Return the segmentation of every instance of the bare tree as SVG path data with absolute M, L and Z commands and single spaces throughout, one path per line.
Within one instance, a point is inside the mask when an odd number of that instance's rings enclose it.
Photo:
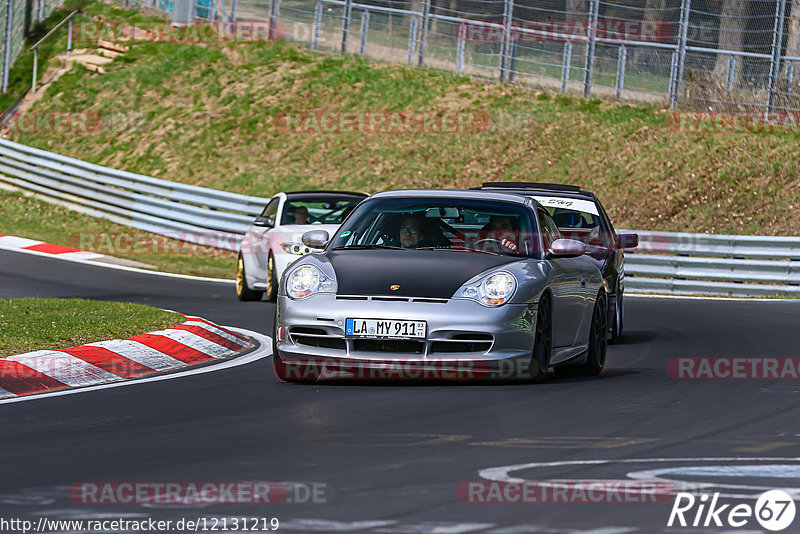
M 661 29 L 662 24 L 666 14 L 667 0 L 646 0 L 644 12 L 642 18 L 643 27 L 648 24 L 653 24 L 657 25 L 657 31 Z M 643 66 L 650 64 L 655 64 L 659 58 L 659 53 L 656 49 L 648 47 L 635 47 L 632 59 L 633 64 Z
M 566 0 L 566 9 L 567 13 L 566 18 L 568 20 L 586 20 L 588 17 L 588 4 L 587 0 Z
M 719 50 L 741 51 L 743 47 L 748 13 L 748 0 L 723 0 L 720 18 L 718 45 Z M 714 75 L 719 78 L 724 79 L 727 74 L 729 58 L 729 54 L 718 54 L 714 71 Z M 742 63 L 741 58 L 737 58 L 733 81 L 739 80 L 742 71 L 741 67 Z
M 789 56 L 800 57 L 800 0 L 793 0 L 791 3 L 791 9 L 787 27 L 788 37 L 785 56 Z M 789 64 L 788 63 L 787 61 L 784 67 Z M 798 79 L 796 75 L 794 79 Z

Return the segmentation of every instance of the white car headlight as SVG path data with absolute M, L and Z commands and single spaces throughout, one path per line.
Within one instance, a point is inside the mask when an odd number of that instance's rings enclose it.
M 312 265 L 302 265 L 291 272 L 287 279 L 287 292 L 290 297 L 296 299 L 302 299 L 316 293 L 331 293 L 336 291 L 336 281 L 328 277 L 319 269 Z
M 310 253 L 311 249 L 305 245 L 301 243 L 286 242 L 282 246 L 284 251 L 290 254 L 297 255 L 305 255 Z
M 517 280 L 512 274 L 506 271 L 500 271 L 491 274 L 471 284 L 466 285 L 459 289 L 454 298 L 465 298 L 477 301 L 485 306 L 494 307 L 503 305 L 511 299 L 517 287 Z

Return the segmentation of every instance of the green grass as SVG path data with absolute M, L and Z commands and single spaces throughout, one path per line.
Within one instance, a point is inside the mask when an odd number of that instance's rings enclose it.
M 233 278 L 236 258 L 234 253 L 208 247 L 199 247 L 173 240 L 167 240 L 158 236 L 73 211 L 60 206 L 0 189 L 0 234 L 20 236 L 132 260 L 155 266 L 158 270 L 210 277 Z
M 182 315 L 139 304 L 94 301 L 81 299 L 18 298 L 14 299 L 0 299 L 0 358 L 37 350 L 67 348 L 103 340 L 125 338 L 148 332 L 172 327 L 182 323 L 185 319 Z

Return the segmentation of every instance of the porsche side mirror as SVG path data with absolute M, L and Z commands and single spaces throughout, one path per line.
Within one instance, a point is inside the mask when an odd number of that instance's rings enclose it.
M 258 216 L 253 223 L 254 226 L 261 227 L 274 227 L 274 216 Z
M 620 234 L 616 236 L 615 241 L 618 248 L 625 250 L 630 249 L 634 249 L 638 247 L 639 241 L 638 234 L 632 233 L 630 234 Z
M 567 258 L 578 257 L 586 253 L 587 249 L 586 245 L 582 242 L 571 239 L 560 238 L 553 242 L 547 255 L 548 258 Z
M 304 233 L 302 236 L 302 243 L 308 247 L 314 249 L 324 249 L 330 238 L 328 232 L 324 230 L 312 230 Z

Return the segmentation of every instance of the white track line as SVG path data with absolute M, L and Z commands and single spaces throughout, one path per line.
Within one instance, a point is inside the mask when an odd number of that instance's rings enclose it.
M 739 302 L 778 302 L 782 303 L 789 302 L 800 302 L 800 299 L 765 298 L 751 297 L 753 298 L 743 297 L 702 296 L 688 295 L 651 294 L 647 293 L 632 293 L 624 292 L 625 298 L 631 297 L 636 298 L 669 299 L 694 300 L 707 300 L 716 301 Z
M 11 252 L 15 252 L 34 255 L 44 257 L 105 268 L 166 277 L 217 283 L 235 284 L 235 280 L 178 274 L 160 271 L 156 271 L 126 266 L 87 260 L 82 258 L 72 257 L 59 257 L 64 255 L 46 253 L 32 250 L 20 249 L 7 249 L 3 248 L 2 250 L 7 250 Z

